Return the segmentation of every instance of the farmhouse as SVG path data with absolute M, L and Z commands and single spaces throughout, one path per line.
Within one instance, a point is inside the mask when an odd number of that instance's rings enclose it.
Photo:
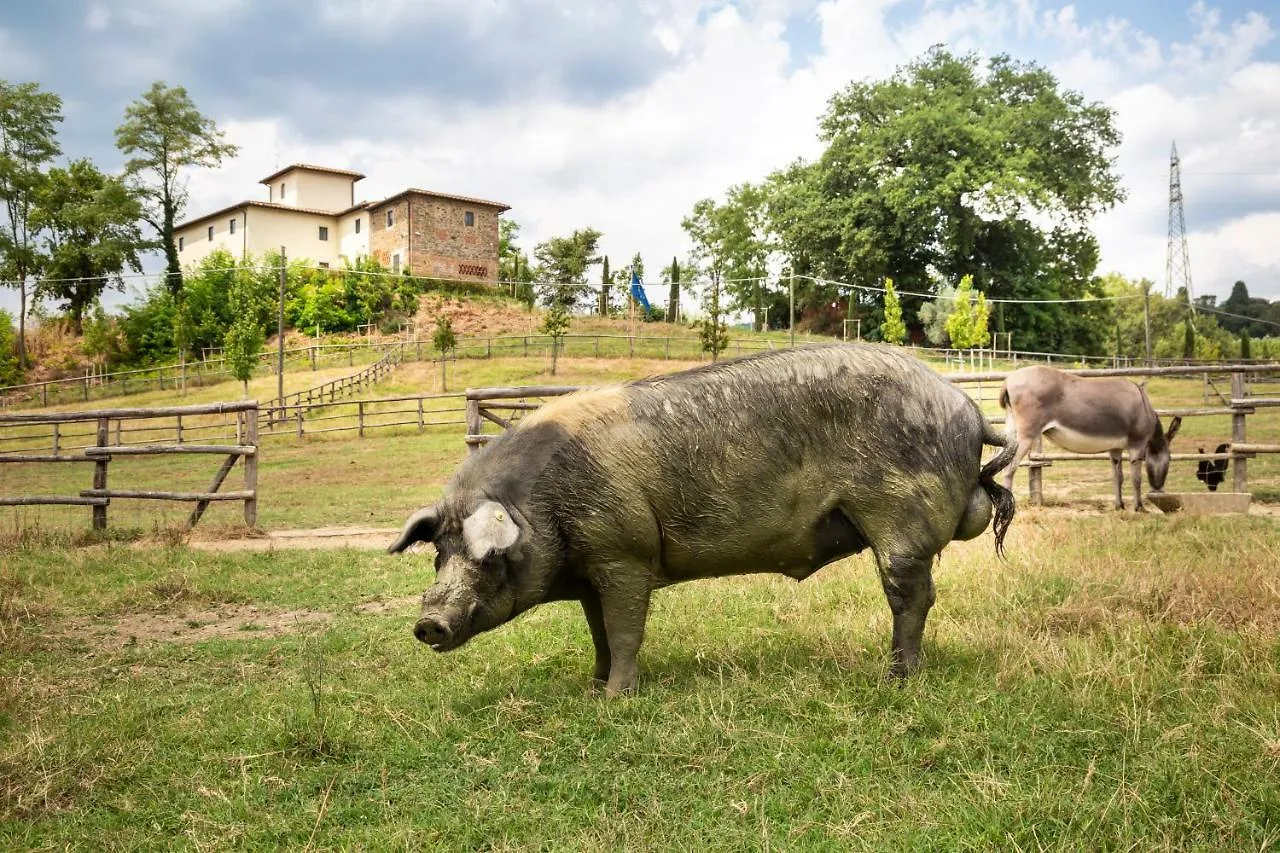
M 412 188 L 376 201 L 355 201 L 355 184 L 366 176 L 354 171 L 296 163 L 267 176 L 260 182 L 267 186 L 267 200 L 248 200 L 186 221 L 174 228 L 179 258 L 185 268 L 219 248 L 240 256 L 258 255 L 284 246 L 290 258 L 308 258 L 323 267 L 339 267 L 343 260 L 369 256 L 395 272 L 407 269 L 418 275 L 485 279 L 497 277 L 499 249 L 498 217 L 510 206 L 493 201 Z

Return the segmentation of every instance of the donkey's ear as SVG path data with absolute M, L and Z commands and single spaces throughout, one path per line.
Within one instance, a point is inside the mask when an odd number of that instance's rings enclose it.
M 1181 416 L 1176 416 L 1171 419 L 1170 424 L 1165 436 L 1166 443 L 1171 442 L 1179 430 L 1182 422 Z
M 388 549 L 388 553 L 400 553 L 413 544 L 420 541 L 432 542 L 439 526 L 439 517 L 437 507 L 429 506 L 418 511 L 408 519 L 399 537 Z

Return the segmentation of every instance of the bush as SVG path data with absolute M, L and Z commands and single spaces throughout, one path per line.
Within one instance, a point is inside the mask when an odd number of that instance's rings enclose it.
M 22 379 L 22 373 L 19 368 L 17 354 L 17 334 L 15 330 L 13 317 L 6 311 L 0 308 L 0 385 L 10 385 L 19 384 Z

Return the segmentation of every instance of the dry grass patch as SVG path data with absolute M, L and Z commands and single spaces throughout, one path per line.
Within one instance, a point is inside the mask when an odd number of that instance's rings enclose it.
M 250 604 L 228 604 L 205 610 L 186 610 L 174 613 L 137 613 L 124 615 L 105 623 L 85 618 L 76 618 L 61 624 L 54 630 L 63 636 L 83 640 L 98 648 L 114 648 L 141 643 L 161 642 L 176 643 L 195 643 L 213 639 L 274 637 L 300 630 L 306 626 L 333 621 L 332 614 L 308 609 L 278 610 Z

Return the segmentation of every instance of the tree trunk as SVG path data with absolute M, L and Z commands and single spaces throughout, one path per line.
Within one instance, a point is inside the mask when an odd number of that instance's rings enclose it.
M 175 296 L 180 293 L 183 287 L 183 282 L 179 257 L 174 237 L 174 229 L 176 212 L 171 201 L 167 197 L 163 201 L 163 229 L 160 235 L 166 261 L 166 285 Z
M 678 280 L 670 283 L 668 302 L 668 307 L 666 321 L 669 323 L 676 323 L 678 318 L 679 294 L 679 284 Z
M 27 313 L 27 288 L 25 276 L 20 273 L 19 278 L 20 303 L 18 349 L 19 367 L 25 370 L 28 366 L 28 361 L 25 337 L 25 321 Z

